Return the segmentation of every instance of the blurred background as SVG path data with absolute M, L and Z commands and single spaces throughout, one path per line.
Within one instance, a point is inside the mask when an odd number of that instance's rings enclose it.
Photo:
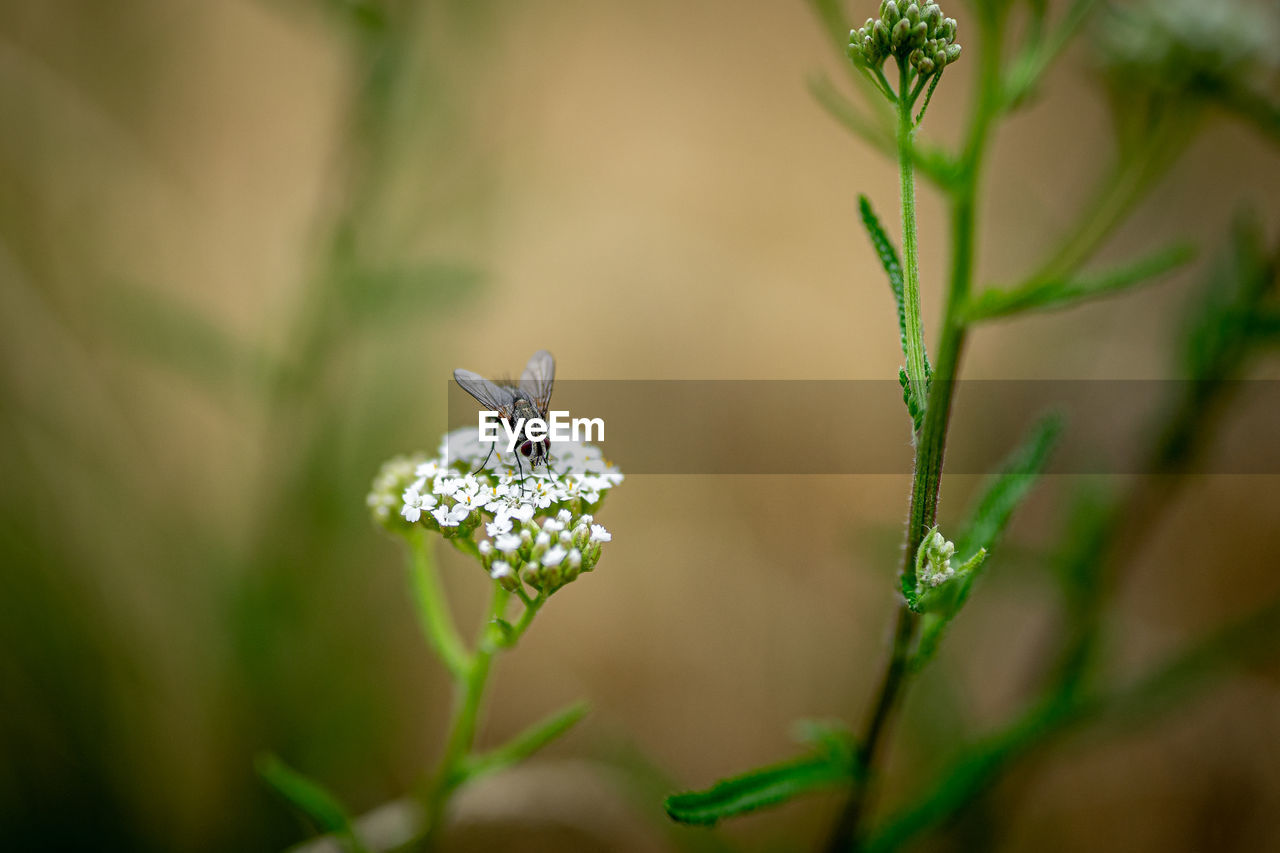
M 364 812 L 405 793 L 437 754 L 449 707 L 449 681 L 417 632 L 400 549 L 370 523 L 363 496 L 383 459 L 438 443 L 452 368 L 511 374 L 539 347 L 553 350 L 564 379 L 886 379 L 901 361 L 891 299 L 856 214 L 860 191 L 895 220 L 896 167 L 834 122 L 805 88 L 815 73 L 842 80 L 843 68 L 815 14 L 802 3 L 360 3 L 341 0 L 56 0 L 0 3 L 0 847 L 16 850 L 278 850 L 309 833 L 254 775 L 253 756 L 271 749 Z M 589 698 L 592 717 L 533 764 L 461 796 L 458 848 L 659 850 L 692 845 L 798 850 L 823 837 L 839 799 L 811 799 L 707 833 L 669 828 L 660 797 L 792 754 L 788 728 L 797 717 L 859 719 L 881 670 L 890 623 L 908 477 L 632 477 L 611 496 L 602 518 L 615 537 L 601 568 L 553 601 L 524 642 L 499 665 L 481 743 L 496 743 L 573 698 Z M 1074 735 L 1020 770 L 1008 809 L 994 792 L 984 846 L 1012 849 L 1280 849 L 1280 671 L 1251 668 L 1121 731 Z M 1280 167 L 1275 140 L 1229 111 L 1208 109 L 1178 157 L 1099 254 L 1101 265 L 1187 237 L 1202 250 L 1195 266 L 1119 299 L 980 329 L 966 355 L 965 375 L 990 379 L 1181 377 L 1175 341 L 1239 209 L 1251 208 L 1269 236 L 1280 226 Z M 1045 559 L 1081 477 L 1049 477 L 1019 516 L 983 585 L 907 703 L 888 766 L 885 805 L 906 802 L 952 747 L 1020 709 L 1058 609 Z M 1280 591 L 1280 477 L 1193 476 L 1133 556 L 1108 619 L 1109 667 L 1129 673 Z M 981 214 L 980 281 L 1016 282 L 1072 223 L 1115 155 L 1112 115 L 1087 27 L 1030 104 L 996 135 Z M 926 328 L 935 330 L 947 262 L 945 206 L 922 185 L 920 223 Z M 948 144 L 960 138 L 972 83 L 963 60 L 934 98 L 925 135 Z M 450 553 L 442 567 L 465 626 L 477 618 L 486 580 Z M 959 520 L 978 477 L 944 480 L 943 520 Z M 766 445 L 787 429 L 787 411 L 739 424 Z M 955 429 L 981 434 L 981 418 L 959 409 Z M 1277 363 L 1259 360 L 1248 376 L 1277 379 Z M 848 11 L 859 22 L 875 9 L 861 0 Z

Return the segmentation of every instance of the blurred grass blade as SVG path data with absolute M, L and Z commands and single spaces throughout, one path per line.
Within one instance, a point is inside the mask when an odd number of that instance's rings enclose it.
M 1123 267 L 1099 275 L 1061 280 L 1033 281 L 1011 290 L 989 289 L 971 299 L 964 312 L 967 322 L 977 322 L 1031 311 L 1063 309 L 1093 299 L 1133 289 L 1189 262 L 1195 255 L 1194 249 L 1183 243 L 1159 251 Z
M 269 362 L 264 353 L 234 340 L 230 334 L 192 307 L 162 292 L 130 285 L 119 284 L 106 288 L 100 300 L 100 313 L 116 341 L 135 353 L 195 380 L 206 389 L 222 393 L 230 392 L 237 384 L 262 374 Z
M 1280 342 L 1280 311 L 1272 311 L 1268 312 L 1260 312 L 1249 320 L 1249 331 L 1258 338 L 1270 342 Z
M 810 0 L 810 4 L 835 45 L 842 50 L 847 43 L 850 26 L 850 20 L 844 11 L 843 4 L 836 0 Z
M 449 262 L 430 262 L 414 267 L 382 269 L 361 269 L 350 272 L 339 280 L 342 296 L 351 317 L 358 322 L 373 324 L 388 324 L 414 320 L 424 312 L 442 309 L 458 302 L 478 290 L 483 280 L 481 273 L 473 267 Z
M 588 714 L 590 708 L 586 702 L 577 702 L 532 725 L 503 745 L 473 758 L 466 766 L 458 783 L 503 769 L 521 762 L 566 733 Z
M 665 800 L 665 809 L 672 819 L 685 824 L 712 825 L 723 819 L 780 804 L 803 794 L 848 784 L 858 776 L 853 758 L 841 755 L 822 754 L 747 772 L 739 776 L 720 781 L 706 790 L 672 795 Z
M 794 740 L 810 748 L 834 761 L 851 763 L 856 755 L 857 740 L 846 724 L 837 720 L 811 719 L 800 719 L 793 724 L 791 733 Z
M 1227 247 L 1216 259 L 1184 321 L 1183 362 L 1192 379 L 1206 381 L 1217 381 L 1235 375 L 1250 343 L 1266 343 L 1280 331 L 1275 302 L 1280 286 L 1280 245 L 1269 247 L 1263 226 L 1255 211 L 1245 210 L 1238 214 L 1233 223 Z
M 957 555 L 966 560 L 982 548 L 990 550 L 1007 524 L 1013 512 L 1025 498 L 1041 472 L 1063 428 L 1062 416 L 1052 414 L 1041 418 L 1021 445 L 1007 457 L 1001 472 L 990 481 L 957 542 Z
M 259 756 L 255 763 L 258 774 L 278 793 L 300 812 L 322 833 L 331 833 L 341 838 L 353 853 L 365 853 L 366 849 L 359 841 L 354 831 L 350 818 L 336 797 L 320 784 L 286 765 L 278 756 L 268 753 Z
M 858 106 L 839 91 L 826 75 L 814 75 L 807 81 L 807 86 L 813 98 L 822 107 L 841 125 L 888 156 L 893 154 L 896 145 L 892 132 L 885 128 L 884 124 L 876 118 L 867 117 Z
M 1097 690 L 1090 694 L 1067 693 L 1043 698 L 1005 726 L 962 749 L 957 757 L 936 776 L 937 781 L 917 791 L 913 799 L 875 828 L 861 850 L 878 853 L 900 850 L 914 839 L 957 818 L 1016 763 L 1041 750 L 1068 731 L 1089 724 L 1150 725 L 1162 715 L 1185 708 L 1192 693 L 1217 683 L 1217 679 L 1248 667 L 1269 664 L 1280 654 L 1280 600 L 1274 600 L 1189 644 L 1168 659 L 1122 687 Z
M 1001 473 L 990 480 L 957 541 L 956 559 L 965 564 L 978 558 L 972 569 L 963 573 L 950 582 L 927 592 L 920 598 L 919 609 L 928 611 L 923 618 L 920 639 L 911 665 L 918 670 L 932 658 L 945 627 L 964 605 L 983 564 L 980 554 L 990 551 L 1007 525 L 1013 513 L 1034 486 L 1061 432 L 1063 420 L 1055 414 L 1043 417 L 1033 428 L 1029 436 L 1006 460 Z

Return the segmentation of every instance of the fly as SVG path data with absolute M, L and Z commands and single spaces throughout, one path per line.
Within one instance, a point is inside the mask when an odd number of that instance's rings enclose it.
M 547 350 L 539 350 L 530 358 L 518 383 L 493 382 L 471 371 L 460 369 L 454 371 L 455 382 L 489 411 L 496 412 L 509 430 L 516 429 L 517 464 L 523 480 L 521 457 L 528 460 L 531 469 L 549 463 L 550 435 L 534 440 L 530 439 L 526 433 L 526 426 L 533 417 L 546 421 L 554 382 L 555 364 L 553 356 Z M 492 443 L 487 454 L 477 471 L 484 469 L 493 451 Z

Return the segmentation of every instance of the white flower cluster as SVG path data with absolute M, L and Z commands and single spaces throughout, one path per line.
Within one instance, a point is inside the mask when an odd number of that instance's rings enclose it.
M 476 554 L 492 578 L 513 591 L 523 582 L 547 594 L 596 566 L 602 546 L 612 535 L 593 520 L 606 492 L 624 479 L 616 467 L 604 460 L 598 446 L 575 442 L 553 443 L 551 465 L 532 470 L 496 449 L 488 465 L 477 471 L 490 447 L 479 443 L 474 428 L 463 428 L 445 436 L 435 457 L 397 457 L 382 466 L 367 500 L 376 521 L 392 529 L 418 525 L 440 532 L 461 548 Z

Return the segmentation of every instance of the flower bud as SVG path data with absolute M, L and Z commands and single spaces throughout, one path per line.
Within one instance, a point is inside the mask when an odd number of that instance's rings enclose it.
M 507 563 L 500 561 L 494 561 L 490 570 L 490 576 L 509 592 L 515 592 L 519 587 L 519 581 L 513 569 Z
M 899 51 L 904 45 L 910 32 L 910 23 L 904 19 L 900 19 L 893 27 L 890 34 L 890 40 L 891 48 L 895 51 Z

